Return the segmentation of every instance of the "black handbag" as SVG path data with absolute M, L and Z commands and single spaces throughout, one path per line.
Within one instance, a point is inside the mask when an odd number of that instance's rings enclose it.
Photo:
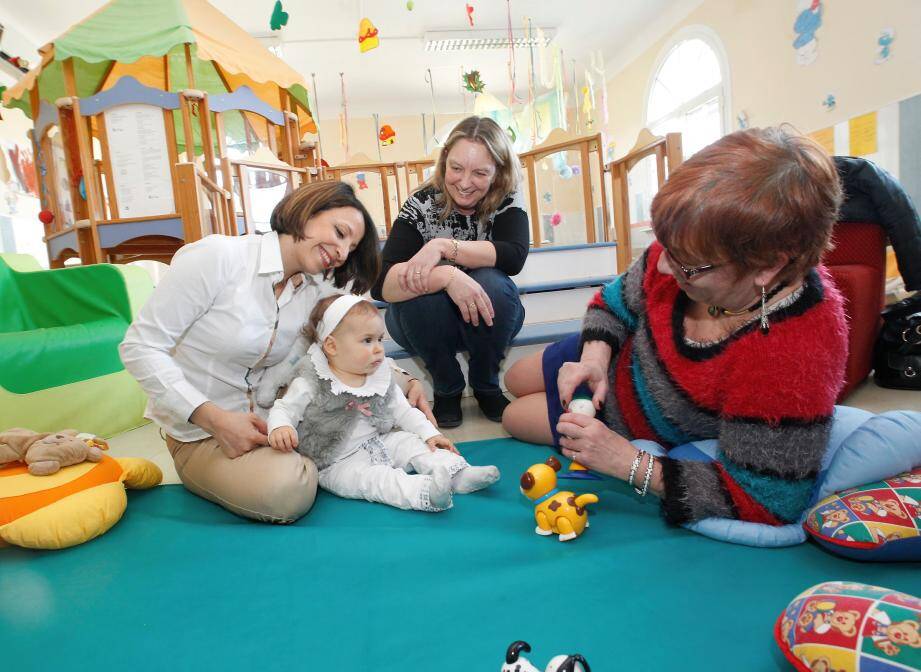
M 885 308 L 882 312 L 883 326 L 875 345 L 874 356 L 875 382 L 882 387 L 904 389 L 921 390 L 921 291 L 913 296 Z

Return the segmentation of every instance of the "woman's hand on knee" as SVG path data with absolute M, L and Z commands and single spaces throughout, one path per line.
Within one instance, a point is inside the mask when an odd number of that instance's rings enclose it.
M 444 242 L 439 239 L 433 239 L 427 243 L 412 257 L 405 263 L 404 267 L 399 270 L 398 277 L 401 289 L 417 294 L 429 294 L 429 280 L 432 269 L 436 267 L 443 257 L 440 245 Z
M 190 421 L 208 431 L 217 441 L 221 449 L 228 458 L 234 459 L 258 447 L 268 445 L 267 426 L 266 422 L 254 413 L 230 412 L 222 409 L 212 402 L 207 402 L 197 408 L 190 417 Z
M 487 326 L 492 326 L 495 313 L 490 298 L 482 286 L 467 274 L 457 270 L 446 289 L 449 296 L 458 307 L 465 322 L 478 326 L 481 317 Z
M 560 401 L 563 408 L 567 409 L 575 391 L 582 383 L 587 383 L 593 394 L 592 401 L 596 410 L 600 409 L 607 393 L 608 387 L 605 369 L 599 363 L 592 361 L 580 361 L 578 362 L 567 362 L 562 365 L 559 371 L 557 384 Z

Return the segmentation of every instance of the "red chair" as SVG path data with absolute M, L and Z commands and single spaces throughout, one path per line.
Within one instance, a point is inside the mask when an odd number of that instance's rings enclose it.
M 848 337 L 849 348 L 845 372 L 845 384 L 837 400 L 842 400 L 860 383 L 867 378 L 872 368 L 873 349 L 881 324 L 880 313 L 884 304 L 885 286 L 885 254 L 887 239 L 882 227 L 874 223 L 852 222 L 840 222 L 834 227 L 833 236 L 835 248 L 825 256 L 824 261 L 843 296 L 849 330 Z

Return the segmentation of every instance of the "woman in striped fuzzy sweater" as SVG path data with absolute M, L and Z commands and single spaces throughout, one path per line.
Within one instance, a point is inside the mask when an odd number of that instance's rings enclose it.
M 567 457 L 660 496 L 667 521 L 678 524 L 713 516 L 777 525 L 796 520 L 808 502 L 827 442 L 834 402 L 843 381 L 847 344 L 842 299 L 820 263 L 842 196 L 833 161 L 811 141 L 784 128 L 740 130 L 700 151 L 675 171 L 651 204 L 656 241 L 627 271 L 597 294 L 587 309 L 581 334 L 550 346 L 543 353 L 516 363 L 506 375 L 506 386 L 517 398 L 506 411 L 502 423 L 513 436 L 536 443 L 553 443 Z M 635 449 L 630 439 L 651 439 L 667 448 L 704 438 L 719 438 L 721 455 L 712 463 L 656 458 Z M 578 387 L 587 384 L 600 417 L 564 412 Z

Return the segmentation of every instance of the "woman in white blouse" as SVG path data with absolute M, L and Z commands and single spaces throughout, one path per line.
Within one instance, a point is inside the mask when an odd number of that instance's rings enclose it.
M 172 259 L 171 267 L 127 332 L 119 350 L 126 369 L 136 378 L 149 397 L 146 415 L 161 426 L 180 478 L 187 489 L 240 515 L 265 522 L 290 523 L 305 514 L 313 504 L 317 485 L 316 466 L 298 453 L 277 452 L 267 446 L 265 411 L 254 402 L 254 389 L 266 368 L 284 359 L 317 300 L 352 282 L 351 292 L 364 293 L 376 279 L 380 264 L 377 231 L 369 214 L 346 183 L 330 181 L 307 184 L 283 198 L 273 210 L 270 233 L 237 237 L 213 235 L 182 248 Z M 431 415 L 419 381 L 411 380 L 406 391 L 411 403 Z

